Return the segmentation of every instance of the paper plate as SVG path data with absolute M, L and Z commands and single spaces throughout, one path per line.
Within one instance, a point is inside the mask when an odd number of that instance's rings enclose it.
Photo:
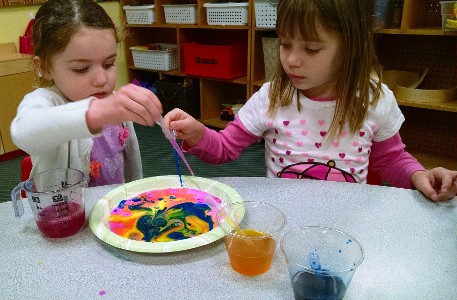
M 101 198 L 92 209 L 89 218 L 89 225 L 93 233 L 100 239 L 106 243 L 115 247 L 131 251 L 149 253 L 163 253 L 180 251 L 194 248 L 209 244 L 223 237 L 224 233 L 220 227 L 216 227 L 206 233 L 193 237 L 181 240 L 166 242 L 155 242 L 139 241 L 125 238 L 112 232 L 109 227 L 107 220 L 113 208 L 117 206 L 121 200 L 129 199 L 143 192 L 169 188 L 180 188 L 181 184 L 177 175 L 171 175 L 169 176 L 160 176 L 147 178 L 128 183 L 118 187 L 108 193 Z M 221 207 L 231 203 L 243 203 L 243 200 L 236 190 L 222 183 L 209 179 L 193 176 L 182 176 L 184 188 L 198 189 L 216 197 L 222 201 Z

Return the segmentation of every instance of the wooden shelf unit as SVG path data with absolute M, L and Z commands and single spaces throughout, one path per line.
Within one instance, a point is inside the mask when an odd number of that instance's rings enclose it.
M 441 26 L 442 21 L 440 0 L 404 0 L 401 26 L 397 29 L 381 29 L 376 36 L 378 56 L 385 69 L 395 69 L 415 72 L 428 67 L 428 73 L 419 88 L 426 89 L 444 89 L 457 87 L 457 31 L 442 31 Z M 457 101 L 442 103 L 435 103 L 432 98 L 429 103 L 409 101 L 398 101 L 406 120 L 400 131 L 407 150 L 411 153 L 427 168 L 441 166 L 451 169 L 457 169 Z
M 163 80 L 171 77 L 194 78 L 199 81 L 201 114 L 200 121 L 209 126 L 223 129 L 228 123 L 219 119 L 220 114 L 223 109 L 223 104 L 245 101 L 250 97 L 250 60 L 251 18 L 254 0 L 245 0 L 249 2 L 248 11 L 248 25 L 215 26 L 207 24 L 207 16 L 204 4 L 215 1 L 207 0 L 197 0 L 197 24 L 166 24 L 165 15 L 162 5 L 167 4 L 183 4 L 183 1 L 175 0 L 135 1 L 131 0 L 121 0 L 120 4 L 124 23 L 128 33 L 125 42 L 129 79 L 158 80 Z M 247 45 L 247 75 L 233 79 L 222 79 L 188 75 L 183 73 L 183 56 L 181 45 L 185 43 L 196 42 L 203 44 L 213 44 L 224 41 L 228 42 L 239 41 Z M 129 47 L 148 44 L 149 43 L 166 43 L 177 44 L 180 63 L 179 69 L 166 72 L 148 70 L 134 67 L 133 60 Z M 126 23 L 123 5 L 146 5 L 154 3 L 154 24 L 136 25 Z
M 130 78 L 149 78 L 162 79 L 170 76 L 199 78 L 200 86 L 201 121 L 206 125 L 217 128 L 224 128 L 228 123 L 219 119 L 223 104 L 246 100 L 261 87 L 265 80 L 264 58 L 262 44 L 262 37 L 276 37 L 275 29 L 256 28 L 254 4 L 256 0 L 246 0 L 249 4 L 249 18 L 247 26 L 207 26 L 205 2 L 215 2 L 211 0 L 197 0 L 198 24 L 187 25 L 166 24 L 162 4 L 183 4 L 178 0 L 165 0 L 145 1 L 121 0 L 121 10 L 123 5 L 155 4 L 155 25 L 125 25 L 130 33 L 126 40 L 127 59 Z M 385 68 L 419 72 L 426 66 L 430 69 L 420 88 L 437 89 L 457 87 L 457 32 L 441 31 L 441 8 L 438 0 L 404 0 L 401 24 L 399 28 L 385 28 L 378 31 L 375 36 L 379 58 Z M 159 72 L 135 68 L 128 47 L 156 42 L 167 42 L 180 45 L 187 42 L 223 38 L 246 39 L 248 52 L 247 76 L 231 80 L 226 80 L 185 75 L 182 71 L 182 61 L 179 69 L 168 72 Z M 438 104 L 409 101 L 398 101 L 407 120 L 400 131 L 408 150 L 427 168 L 441 166 L 452 169 L 457 169 L 457 101 Z M 180 58 L 183 56 L 178 46 Z

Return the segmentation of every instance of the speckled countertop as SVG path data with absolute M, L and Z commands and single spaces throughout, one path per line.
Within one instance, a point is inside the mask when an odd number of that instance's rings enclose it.
M 88 227 L 74 236 L 63 239 L 48 239 L 41 236 L 34 221 L 30 208 L 26 204 L 24 216 L 15 219 L 11 202 L 0 203 L 0 224 L 2 231 L 0 238 L 0 299 L 79 299 L 248 299 L 294 299 L 283 254 L 279 250 L 268 273 L 252 278 L 243 276 L 232 271 L 222 241 L 186 251 L 164 254 L 141 254 L 112 247 L 99 240 Z M 376 186 L 306 180 L 254 178 L 212 178 L 235 188 L 244 199 L 268 202 L 281 208 L 287 216 L 287 224 L 284 232 L 294 228 L 309 225 L 321 225 L 335 228 L 351 234 L 362 244 L 365 254 L 365 259 L 356 271 L 348 290 L 345 299 L 457 299 L 457 200 L 439 203 L 429 201 L 416 191 Z M 115 186 L 86 189 L 86 215 L 98 200 Z

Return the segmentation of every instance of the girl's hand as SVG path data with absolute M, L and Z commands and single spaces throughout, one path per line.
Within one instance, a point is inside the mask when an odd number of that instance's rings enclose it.
M 164 121 L 167 127 L 176 132 L 176 138 L 184 140 L 187 144 L 191 147 L 195 146 L 200 140 L 203 135 L 205 129 L 204 125 L 188 114 L 180 109 L 176 108 L 164 115 Z
M 92 100 L 86 115 L 87 124 L 91 132 L 98 132 L 102 129 L 104 125 L 115 125 L 120 124 L 125 121 L 132 121 L 139 124 L 147 126 L 151 126 L 155 124 L 155 120 L 158 120 L 162 112 L 162 106 L 160 100 L 149 90 L 133 84 L 127 84 L 114 93 L 102 99 L 96 99 Z
M 457 192 L 457 171 L 453 171 L 440 167 L 425 171 L 418 171 L 412 174 L 411 179 L 412 185 L 430 199 L 434 201 L 440 201 L 447 200 L 451 199 L 455 197 Z

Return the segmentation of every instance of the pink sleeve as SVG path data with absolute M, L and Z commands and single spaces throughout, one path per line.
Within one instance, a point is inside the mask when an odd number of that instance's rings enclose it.
M 230 122 L 224 130 L 218 131 L 206 128 L 202 137 L 198 144 L 193 147 L 189 147 L 184 141 L 182 146 L 183 150 L 199 158 L 208 163 L 215 164 L 220 164 L 234 160 L 239 157 L 243 150 L 253 143 L 261 139 L 249 132 L 239 119 L 236 118 L 234 121 Z
M 370 161 L 370 170 L 376 173 L 384 180 L 396 187 L 412 189 L 410 178 L 412 174 L 417 171 L 426 169 L 409 153 L 405 150 L 405 146 L 401 139 L 399 132 L 391 138 L 381 142 L 374 142 L 371 148 Z

